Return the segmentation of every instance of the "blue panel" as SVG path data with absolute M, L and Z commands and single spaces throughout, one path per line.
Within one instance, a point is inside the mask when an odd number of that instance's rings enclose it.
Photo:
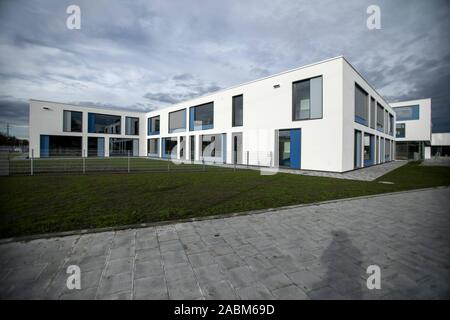
M 364 119 L 361 117 L 355 115 L 355 122 L 359 123 L 363 125 L 368 126 L 368 121 Z
M 89 113 L 88 116 L 88 132 L 91 133 L 95 133 L 95 114 Z
M 301 167 L 301 129 L 291 129 L 290 132 L 290 167 L 296 169 L 300 169 Z
M 189 121 L 190 119 L 189 126 L 189 130 L 192 131 L 196 129 L 194 129 L 195 113 L 195 108 L 193 107 L 192 106 L 189 110 Z
M 49 136 L 47 135 L 41 135 L 40 138 L 40 157 L 48 157 L 49 155 Z

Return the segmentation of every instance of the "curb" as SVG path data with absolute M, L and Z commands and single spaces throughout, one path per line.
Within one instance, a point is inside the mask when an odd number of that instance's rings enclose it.
M 96 233 L 136 229 L 161 226 L 182 223 L 229 218 L 240 216 L 254 215 L 277 211 L 281 211 L 312 206 L 317 206 L 339 202 L 343 202 L 387 196 L 425 191 L 444 189 L 449 189 L 450 186 L 437 186 L 439 187 L 434 187 L 384 193 L 369 195 L 347 198 L 335 199 L 309 203 L 286 206 L 275 208 L 270 208 L 222 214 L 201 217 L 169 220 L 146 223 L 119 226 L 87 229 L 50 233 L 0 239 L 0 245 L 15 242 L 25 242 L 40 239 L 44 239 L 77 235 L 82 235 Z

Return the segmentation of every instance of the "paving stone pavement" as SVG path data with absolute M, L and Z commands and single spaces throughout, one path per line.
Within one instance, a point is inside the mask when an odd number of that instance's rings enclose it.
M 177 224 L 148 228 L 9 243 L 0 245 L 0 298 L 5 299 L 319 299 L 437 299 L 450 298 L 450 188 L 441 188 L 305 206 L 252 215 Z M 368 290 L 366 284 L 366 267 L 376 264 L 381 268 L 381 290 Z M 66 286 L 69 265 L 78 265 L 81 270 L 81 290 L 69 290 Z

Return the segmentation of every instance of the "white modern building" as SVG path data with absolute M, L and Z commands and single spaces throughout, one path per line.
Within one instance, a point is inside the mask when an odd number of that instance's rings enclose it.
M 122 110 L 78 106 L 37 100 L 30 100 L 30 157 L 49 157 L 65 155 L 95 157 L 118 156 L 128 154 L 145 157 L 172 158 L 188 161 L 212 161 L 231 164 L 235 163 L 308 170 L 343 172 L 392 160 L 394 156 L 395 145 L 394 131 L 395 115 L 394 110 L 356 70 L 344 57 L 337 57 L 222 90 L 150 112 L 133 112 Z
M 450 157 L 450 132 L 445 132 L 447 133 L 434 133 L 432 134 L 431 143 L 431 157 Z
M 396 159 L 401 160 L 412 160 L 429 159 L 431 154 L 432 127 L 431 112 L 431 99 L 412 100 L 393 103 L 389 104 L 394 108 L 396 115 Z

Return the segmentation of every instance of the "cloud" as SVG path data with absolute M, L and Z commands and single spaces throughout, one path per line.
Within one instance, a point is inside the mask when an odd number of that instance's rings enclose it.
M 0 1 L 0 95 L 3 100 L 26 101 L 30 98 L 142 109 L 161 107 L 279 72 L 339 55 L 345 55 L 378 91 L 391 100 L 432 97 L 434 130 L 450 130 L 450 92 L 446 87 L 449 83 L 449 57 L 450 3 L 445 0 L 422 1 L 418 0 L 378 1 L 381 11 L 381 30 L 368 30 L 366 26 L 366 8 L 373 2 L 368 0 L 332 1 L 242 0 L 218 1 L 185 1 L 139 0 L 131 2 L 98 0 L 99 1 L 77 0 L 81 10 L 81 30 L 68 30 L 65 26 L 67 2 L 58 0 L 14 1 Z M 23 116 L 18 106 L 17 120 Z

